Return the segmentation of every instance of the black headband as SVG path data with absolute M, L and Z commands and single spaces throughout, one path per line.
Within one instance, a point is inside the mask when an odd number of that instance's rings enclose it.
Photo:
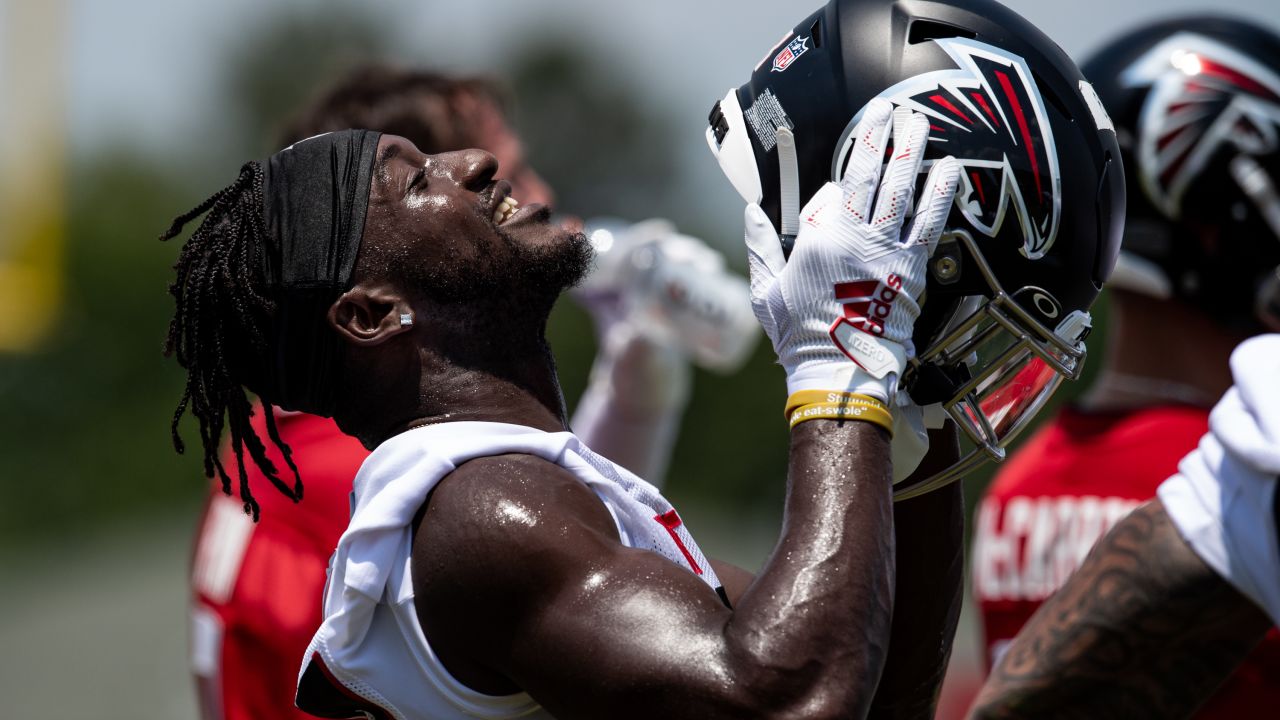
M 283 408 L 327 416 L 332 415 L 340 362 L 340 339 L 327 323 L 327 310 L 338 297 L 349 288 L 362 236 L 380 133 L 363 130 L 346 130 L 311 137 L 272 155 L 266 162 L 264 200 L 268 237 L 263 253 L 264 273 L 276 300 L 275 330 L 267 360 L 264 399 Z

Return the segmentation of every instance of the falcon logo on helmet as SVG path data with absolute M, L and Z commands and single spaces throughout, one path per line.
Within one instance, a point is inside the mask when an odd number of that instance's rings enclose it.
M 1020 226 L 1023 239 L 1022 254 L 1029 259 L 1041 259 L 1051 248 L 1058 233 L 1061 209 L 1061 189 L 1057 155 L 1042 98 L 1024 59 L 987 44 L 963 38 L 933 40 L 956 62 L 957 69 L 930 72 L 907 79 L 885 90 L 880 96 L 930 117 L 930 142 L 939 144 L 942 154 L 954 156 L 964 167 L 956 203 L 973 227 L 987 236 L 997 237 L 1011 210 Z M 861 113 L 847 128 L 833 160 L 833 178 L 841 177 L 852 142 L 850 135 Z
M 1139 118 L 1138 145 L 1135 150 L 1141 184 L 1152 203 L 1170 218 L 1180 218 L 1183 196 L 1190 185 L 1225 145 L 1243 154 L 1262 155 L 1276 151 L 1280 138 L 1280 77 L 1257 61 L 1219 42 L 1195 33 L 1179 33 L 1158 44 L 1124 71 L 1120 79 L 1122 85 L 1135 88 L 1152 87 Z
M 1079 378 L 1088 351 L 1083 341 L 1091 324 L 1089 309 L 1115 265 L 1125 210 L 1124 175 L 1116 133 L 1089 83 L 1063 51 L 1031 23 L 993 0 L 933 0 L 919 3 L 876 0 L 829 0 L 798 23 L 752 72 L 749 82 L 728 91 L 709 113 L 706 140 L 727 178 L 747 203 L 757 203 L 778 234 L 784 258 L 793 250 L 804 202 L 843 174 L 860 110 L 876 96 L 926 116 L 932 126 L 924 163 L 951 155 L 963 166 L 962 180 L 940 244 L 928 269 L 926 296 L 912 339 L 917 354 L 900 381 L 916 405 L 940 404 L 973 445 L 973 450 L 944 470 L 909 480 L 894 489 L 898 499 L 928 492 L 969 473 L 986 459 L 1001 460 L 1009 444 L 1027 428 L 1062 381 Z M 879 290 L 849 287 L 835 343 L 848 350 L 874 334 Z M 805 54 L 778 73 L 770 67 L 787 40 L 808 37 Z

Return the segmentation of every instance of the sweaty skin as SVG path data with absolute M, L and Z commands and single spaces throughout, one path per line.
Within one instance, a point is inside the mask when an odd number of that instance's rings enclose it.
M 867 714 L 889 649 L 895 575 L 889 434 L 869 422 L 813 420 L 792 430 L 784 529 L 774 552 L 757 578 L 722 566 L 731 609 L 696 575 L 654 553 L 621 545 L 612 519 L 593 493 L 558 466 L 531 456 L 509 455 L 472 460 L 442 479 L 422 509 L 411 560 L 418 618 L 433 649 L 456 679 L 483 693 L 503 694 L 524 690 L 558 718 L 744 717 L 813 719 L 858 717 Z M 347 340 L 336 421 L 370 447 L 406 429 L 429 423 L 462 420 L 508 422 L 553 432 L 565 429 L 565 410 L 542 326 L 572 263 L 575 233 L 548 223 L 546 210 L 530 205 L 500 225 L 491 219 L 506 184 L 493 182 L 493 157 L 478 151 L 426 156 L 400 137 L 382 139 L 355 283 L 330 309 L 330 325 Z M 406 312 L 416 319 L 409 327 L 397 321 Z
M 498 165 L 491 154 L 477 149 L 426 156 L 402 137 L 383 135 L 371 190 L 364 234 L 351 288 L 331 306 L 329 324 L 347 340 L 344 380 L 334 418 L 342 430 L 372 449 L 391 436 L 425 422 L 476 420 L 519 423 L 551 432 L 564 430 L 564 405 L 554 364 L 542 335 L 548 311 L 559 293 L 530 297 L 503 271 L 532 257 L 550 256 L 553 265 L 561 248 L 573 240 L 575 232 L 549 223 L 550 209 L 535 203 L 524 204 L 500 229 L 491 219 L 495 208 L 511 185 L 493 179 Z M 415 319 L 410 326 L 399 323 L 402 314 Z M 493 299 L 481 307 L 480 298 Z
M 1158 500 L 1148 501 L 1118 523 L 1095 547 L 1080 567 L 1025 625 L 986 682 L 969 717 L 976 718 L 1175 718 L 1190 715 L 1262 638 L 1271 624 L 1263 612 L 1208 567 L 1181 538 Z
M 622 546 L 612 520 L 593 493 L 556 465 L 524 455 L 489 458 L 468 463 L 440 482 L 419 525 L 412 560 L 419 619 L 432 646 L 453 676 L 474 689 L 496 695 L 526 690 L 557 718 L 746 717 L 775 718 L 845 718 L 865 715 L 887 652 L 893 585 L 893 544 L 887 434 L 869 423 L 813 421 L 793 429 L 785 526 L 781 540 L 761 573 L 728 607 L 692 573 L 649 551 Z

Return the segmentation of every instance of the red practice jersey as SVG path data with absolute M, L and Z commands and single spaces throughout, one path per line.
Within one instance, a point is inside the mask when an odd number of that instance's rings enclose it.
M 1208 410 L 1166 405 L 1125 413 L 1088 413 L 1066 408 L 1007 461 L 985 494 L 978 511 L 972 559 L 973 583 L 983 622 L 985 658 L 989 669 L 1037 608 L 1077 568 L 1097 540 L 1132 509 L 1155 496 L 1157 485 L 1175 473 L 1180 459 L 1195 448 L 1208 427 Z M 1280 706 L 1280 637 L 1274 628 L 1237 672 L 1201 710 L 1197 717 L 1232 718 L 1267 716 Z
M 201 523 L 193 559 L 192 658 L 203 720 L 252 720 L 313 717 L 293 708 L 297 678 L 308 643 L 322 622 L 321 607 L 328 560 L 349 520 L 349 497 L 354 477 L 368 453 L 358 441 L 341 433 L 332 420 L 302 414 L 279 413 L 276 418 L 282 439 L 290 446 L 304 482 L 304 499 L 296 505 L 272 487 L 251 462 L 246 462 L 252 489 L 261 506 L 261 520 L 255 525 L 245 513 L 237 495 L 226 496 L 215 486 Z M 268 440 L 269 457 L 289 484 L 293 482 L 286 463 Z M 260 436 L 267 439 L 264 417 L 258 411 L 253 422 Z M 234 468 L 234 458 L 223 457 L 224 466 Z

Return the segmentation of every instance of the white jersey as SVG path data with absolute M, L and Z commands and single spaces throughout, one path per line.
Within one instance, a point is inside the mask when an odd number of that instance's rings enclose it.
M 454 679 L 437 659 L 417 620 L 411 571 L 412 521 L 435 484 L 467 460 L 512 453 L 533 455 L 562 466 L 594 491 L 613 517 L 623 545 L 652 550 L 697 574 L 713 589 L 722 594 L 718 578 L 670 504 L 652 486 L 587 448 L 570 432 L 548 433 L 526 427 L 499 423 L 454 422 L 413 429 L 387 440 L 368 457 L 354 480 L 352 519 L 330 562 L 329 579 L 324 598 L 324 620 L 308 648 L 299 678 L 298 705 L 305 710 L 343 711 L 374 718 L 451 720 L 549 717 L 529 695 L 491 696 L 476 692 Z
M 1277 535 L 1276 481 L 1280 475 L 1280 335 L 1262 335 L 1242 343 L 1232 354 L 1231 363 L 1234 385 L 1211 412 L 1209 432 L 1201 440 L 1198 448 L 1181 461 L 1178 473 L 1164 482 L 1157 491 L 1166 511 L 1186 541 L 1209 566 L 1268 613 L 1272 620 L 1280 625 L 1280 546 Z

